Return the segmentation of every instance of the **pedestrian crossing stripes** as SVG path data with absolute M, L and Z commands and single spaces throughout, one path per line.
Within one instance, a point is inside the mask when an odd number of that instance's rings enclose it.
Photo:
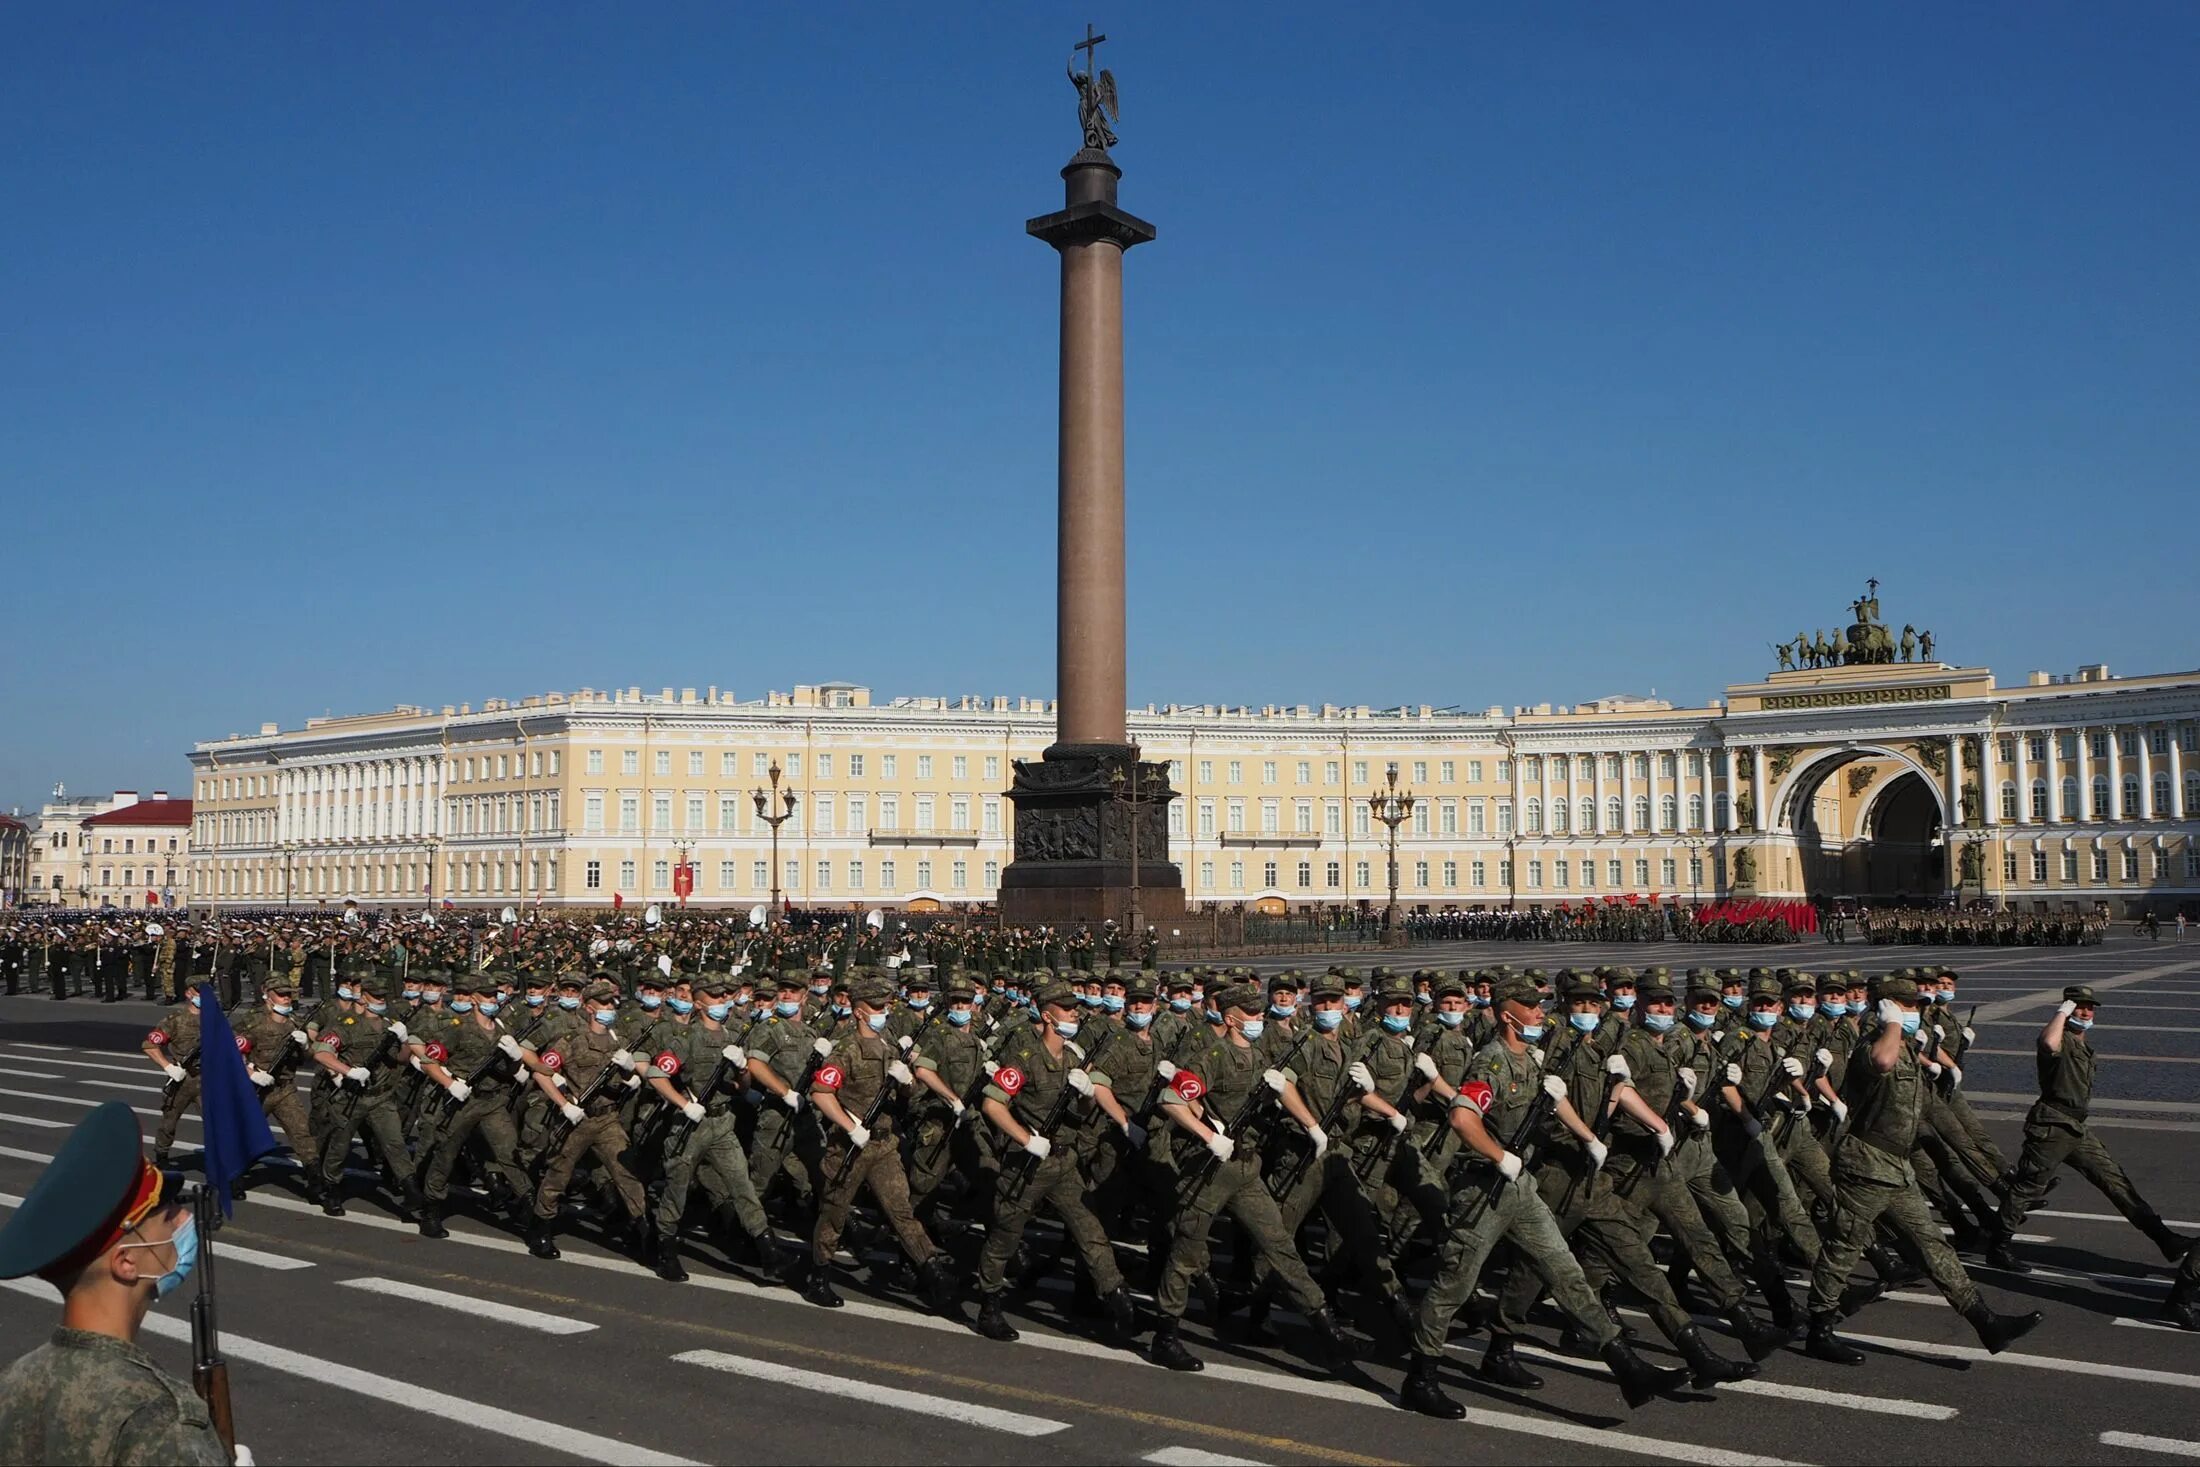
M 928 1417 L 1028 1437 L 1046 1436 L 1070 1429 L 1069 1423 L 880 1384 L 871 1381 L 813 1371 L 774 1362 L 709 1350 L 693 1350 L 672 1356 L 676 1362 L 883 1407 L 906 1410 Z

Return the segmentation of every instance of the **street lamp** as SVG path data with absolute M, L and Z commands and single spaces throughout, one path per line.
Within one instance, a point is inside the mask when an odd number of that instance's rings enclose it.
M 680 907 L 684 909 L 687 901 L 688 891 L 692 890 L 693 876 L 689 866 L 695 842 L 681 839 L 673 841 L 677 860 L 674 870 L 675 893 Z
M 768 795 L 764 788 L 758 786 L 753 792 L 752 798 L 758 816 L 770 827 L 771 836 L 770 881 L 770 898 L 774 917 L 778 914 L 783 901 L 780 884 L 779 833 L 781 825 L 793 816 L 797 805 L 797 796 L 791 788 L 780 790 L 782 770 L 775 758 L 767 770 L 772 792 Z M 772 814 L 772 807 L 783 802 L 782 813 Z
M 1700 902 L 1699 892 L 1702 858 L 1702 854 L 1707 844 L 1701 837 L 1692 837 L 1684 840 L 1681 845 L 1689 852 L 1689 864 L 1692 908 Z
M 1141 794 L 1139 781 L 1141 753 L 1138 745 L 1132 744 L 1127 781 L 1124 767 L 1118 763 L 1109 776 L 1117 798 L 1130 809 L 1130 901 L 1128 919 L 1134 943 L 1143 933 L 1145 927 L 1140 900 L 1140 830 L 1143 807 L 1152 802 Z
M 1394 945 L 1402 941 L 1403 934 L 1399 927 L 1398 899 L 1399 873 L 1397 847 L 1399 827 L 1410 817 L 1417 798 L 1409 791 L 1401 793 L 1397 790 L 1399 767 L 1394 760 L 1386 765 L 1384 788 L 1368 796 L 1367 801 L 1372 817 L 1386 825 L 1388 832 L 1388 901 L 1385 912 L 1385 945 Z

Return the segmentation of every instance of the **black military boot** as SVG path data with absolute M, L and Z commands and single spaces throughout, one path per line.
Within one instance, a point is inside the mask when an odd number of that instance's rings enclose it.
M 1831 1363 L 1849 1366 L 1861 1365 L 1865 1359 L 1864 1353 L 1843 1341 L 1836 1333 L 1837 1316 L 1831 1311 L 1812 1315 L 1803 1352 L 1813 1358 Z
M 2196 1286 L 2192 1279 L 2180 1277 L 2165 1301 L 2160 1316 L 2163 1322 L 2191 1331 L 2200 1331 L 2200 1297 L 2196 1297 Z
M 1100 1303 L 1108 1318 L 1103 1332 L 1107 1343 L 1119 1347 L 1128 1344 L 1137 1335 L 1137 1309 L 1126 1284 L 1120 1284 L 1113 1290 L 1100 1298 Z
M 951 1319 L 961 1319 L 959 1290 L 951 1257 L 944 1252 L 934 1252 L 918 1270 L 918 1284 L 927 1304 L 934 1312 Z
M 1753 1279 L 1766 1301 L 1769 1317 L 1775 1327 L 1793 1331 L 1801 1324 L 1800 1314 L 1784 1277 L 1778 1267 L 1766 1259 L 1761 1259 L 1753 1272 Z
M 749 1243 L 754 1252 L 752 1266 L 761 1278 L 768 1283 L 777 1283 L 783 1279 L 784 1273 L 774 1235 L 768 1230 L 749 1236 Z
M 1342 1374 L 1352 1363 L 1354 1351 L 1331 1310 L 1325 1307 L 1314 1312 L 1309 1319 L 1316 1341 L 1314 1356 L 1317 1362 L 1333 1374 Z
M 1997 1234 L 1985 1249 L 1984 1258 L 1987 1266 L 2006 1272 L 2019 1275 L 2029 1274 L 2033 1268 L 2014 1251 L 2012 1236 L 2005 1231 Z
M 1632 1408 L 1640 1407 L 1656 1397 L 1679 1389 L 1689 1381 L 1690 1373 L 1687 1369 L 1653 1367 L 1643 1360 L 1624 1339 L 1615 1339 L 1603 1347 L 1600 1353 L 1607 1366 L 1611 1369 L 1627 1403 Z
M 1982 1345 L 1992 1354 L 1998 1354 L 2041 1323 L 2043 1316 L 2039 1311 L 2034 1311 L 2019 1315 L 2000 1315 L 1993 1310 L 1981 1299 L 1963 1312 L 1964 1318 L 1972 1325 Z
M 449 1237 L 449 1232 L 443 1223 L 440 1208 L 428 1201 L 419 1211 L 417 1222 L 417 1230 L 422 1237 L 433 1239 L 442 1239 Z
M 2160 1217 L 2154 1216 L 2142 1225 L 2142 1231 L 2158 1248 L 2166 1260 L 2172 1263 L 2181 1262 L 2196 1240 L 2184 1237 L 2172 1231 Z
M 1751 1378 L 1760 1373 L 1757 1363 L 1732 1361 L 1714 1353 L 1706 1343 L 1698 1327 L 1691 1323 L 1674 1336 L 1673 1343 L 1689 1367 L 1690 1384 L 1700 1390 Z
M 1176 1319 L 1164 1317 L 1157 1326 L 1150 1353 L 1151 1362 L 1172 1370 L 1183 1372 L 1198 1372 L 1204 1369 L 1203 1362 L 1186 1348 L 1180 1338 L 1180 1322 Z
M 321 1209 L 326 1216 L 341 1217 L 346 1215 L 343 1181 L 340 1177 L 332 1182 L 324 1180 L 318 1200 Z
M 1416 1353 L 1410 1354 L 1408 1369 L 1400 1389 L 1398 1405 L 1402 1408 L 1436 1418 L 1456 1420 L 1465 1417 L 1465 1407 L 1442 1391 L 1439 1382 L 1439 1358 Z
M 171 1165 L 171 1152 L 166 1148 L 156 1148 L 153 1154 L 153 1165 L 156 1170 L 168 1170 Z
M 973 1327 L 982 1337 L 1001 1342 L 1013 1342 L 1020 1337 L 1019 1333 L 1003 1316 L 1001 1302 L 1002 1290 L 984 1290 L 979 1293 L 979 1308 Z
M 1744 1300 L 1737 1300 L 1736 1304 L 1724 1314 L 1749 1358 L 1760 1362 L 1793 1340 L 1792 1328 L 1781 1328 L 1757 1317 Z
M 1418 1312 L 1401 1289 L 1393 1289 L 1385 1298 L 1385 1311 L 1391 1326 L 1402 1341 L 1410 1341 L 1413 1335 Z
M 400 1205 L 402 1210 L 416 1219 L 429 1210 L 431 1205 L 420 1190 L 416 1178 L 407 1177 L 402 1180 L 399 1187 Z
M 680 1257 L 680 1240 L 677 1231 L 658 1234 L 655 1241 L 655 1272 L 659 1278 L 672 1282 L 688 1281 L 689 1275 Z
M 1540 1390 L 1544 1384 L 1543 1378 L 1521 1365 L 1516 1355 L 1514 1337 L 1508 1334 L 1493 1335 L 1478 1371 L 1478 1377 L 1484 1381 L 1512 1390 L 1523 1391 Z
M 1247 1303 L 1245 1316 L 1238 1330 L 1238 1337 L 1245 1343 L 1261 1346 L 1274 1346 L 1280 1339 L 1269 1323 L 1273 1300 L 1273 1288 L 1265 1284 L 1255 1290 Z
M 526 1242 L 530 1253 L 541 1259 L 559 1259 L 562 1255 L 554 1240 L 556 1229 L 556 1218 L 533 1217 Z
M 831 1264 L 813 1264 L 807 1273 L 800 1291 L 804 1300 L 820 1307 L 834 1309 L 843 1307 L 844 1301 L 834 1288 L 831 1276 Z
M 1599 1293 L 1598 1298 L 1611 1324 L 1623 1340 L 1633 1342 L 1638 1338 L 1637 1333 L 1632 1327 L 1623 1322 L 1616 1303 L 1616 1286 L 1608 1282 Z
M 1914 1283 L 1927 1276 L 1924 1271 L 1900 1259 L 1883 1244 L 1874 1243 L 1863 1250 L 1863 1257 L 1878 1276 L 1879 1289 L 1874 1298 L 1888 1291 Z

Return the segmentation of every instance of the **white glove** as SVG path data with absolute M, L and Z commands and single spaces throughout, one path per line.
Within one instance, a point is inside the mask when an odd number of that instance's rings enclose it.
M 1790 1077 L 1801 1079 L 1805 1073 L 1805 1067 L 1800 1059 L 1793 1056 L 1785 1056 L 1781 1062 L 1782 1068 Z
M 2055 1012 L 2056 1016 L 2067 1018 L 2073 1014 L 2077 1005 L 2075 1001 L 2065 1000 L 2057 1005 Z
M 625 1078 L 622 1088 L 631 1091 L 636 1090 L 642 1085 L 642 1080 L 638 1073 L 630 1073 Z
M 1877 1018 L 1882 1026 L 1900 1026 L 1903 1020 L 1904 1012 L 1901 1005 L 1890 999 L 1881 999 L 1876 1007 Z
M 1535 1065 L 1541 1066 L 1545 1061 L 1545 1053 L 1541 1047 L 1534 1045 L 1530 1045 L 1527 1050 L 1527 1054 Z
M 1555 1101 L 1564 1100 L 1567 1094 L 1567 1086 L 1562 1078 L 1555 1076 L 1546 1076 L 1542 1082 L 1542 1088 L 1545 1094 Z
M 1708 1130 L 1710 1123 L 1710 1116 L 1708 1112 L 1699 1108 L 1691 1111 L 1691 1120 L 1696 1129 L 1703 1130 Z
M 579 1105 L 568 1102 L 561 1105 L 561 1113 L 568 1122 L 577 1125 L 586 1119 L 585 1112 Z
M 396 1035 L 402 1043 L 410 1042 L 410 1035 L 406 1026 L 402 1022 L 392 1021 L 387 1024 L 388 1030 Z
M 1376 1087 L 1374 1078 L 1366 1063 L 1356 1061 L 1348 1067 L 1348 1078 L 1365 1093 L 1372 1093 Z
M 847 1132 L 847 1139 L 854 1148 L 860 1150 L 867 1146 L 871 1138 L 871 1133 L 868 1128 L 859 1123 L 850 1128 Z
M 1034 1133 L 1029 1135 L 1022 1149 L 1036 1159 L 1043 1161 L 1048 1157 L 1051 1151 L 1051 1142 L 1046 1136 Z
M 1235 1143 L 1233 1139 L 1218 1130 L 1208 1139 L 1207 1148 L 1219 1162 L 1228 1162 L 1234 1153 Z
M 967 1113 L 967 1106 L 960 1099 L 953 1099 L 948 1102 L 951 1113 L 956 1123 L 960 1123 Z
M 1831 1103 L 1838 1122 L 1845 1124 L 1848 1118 L 1849 1110 L 1845 1103 L 1837 1099 Z
M 1933 1032 L 1936 1037 L 1940 1039 L 1945 1040 L 1947 1033 L 1945 1026 L 1936 1023 L 1933 1027 Z
M 896 1059 L 888 1065 L 887 1070 L 888 1076 L 898 1084 L 907 1085 L 913 1083 L 912 1074 L 905 1062 Z
M 1498 1170 L 1505 1179 L 1509 1181 L 1518 1179 L 1523 1169 L 1521 1159 L 1509 1151 L 1505 1151 L 1497 1163 Z
M 705 1117 L 705 1108 L 700 1102 L 690 1101 L 682 1107 L 682 1114 L 689 1122 L 700 1123 Z
M 1163 1060 L 1156 1064 L 1156 1073 L 1163 1082 L 1172 1081 L 1177 1073 L 1177 1068 L 1171 1061 Z
M 355 1085 L 364 1087 L 371 1078 L 371 1072 L 364 1067 L 355 1066 L 345 1070 L 345 1078 Z
M 1148 1139 L 1147 1130 L 1134 1121 L 1126 1121 L 1125 1134 L 1129 1144 L 1133 1150 L 1143 1150 Z
M 833 1045 L 830 1040 L 822 1037 L 814 1042 L 812 1048 L 814 1053 L 821 1057 L 827 1057 L 832 1053 Z
M 799 1092 L 789 1089 L 779 1096 L 780 1101 L 792 1111 L 799 1111 L 802 1107 L 803 1099 Z
M 515 1037 L 509 1034 L 499 1035 L 497 1049 L 511 1059 L 517 1061 L 522 1059 L 521 1047 Z
M 407 1054 L 407 1064 L 416 1071 L 422 1070 L 423 1058 L 420 1054 Z
M 1387 1116 L 1388 1122 L 1396 1132 L 1403 1133 L 1411 1126 L 1410 1118 L 1404 1113 L 1394 1111 Z
M 571 1088 L 562 1073 L 551 1073 L 550 1078 L 551 1084 L 558 1090 L 567 1090 Z
M 1592 1171 L 1601 1170 L 1608 1158 L 1609 1150 L 1607 1143 L 1591 1138 L 1586 1144 L 1587 1153 L 1592 1164 Z
M 1941 1075 L 1943 1068 L 1941 1064 L 1935 1061 L 1927 1060 L 1922 1063 L 1924 1069 L 1928 1075 L 1936 1079 Z
M 1656 1140 L 1661 1156 L 1669 1155 L 1675 1146 L 1677 1139 L 1669 1127 L 1656 1133 Z
M 1094 1084 L 1088 1072 L 1080 1068 L 1073 1068 L 1068 1071 L 1066 1079 L 1071 1089 L 1081 1096 L 1090 1098 L 1094 1091 Z
M 1318 1125 L 1307 1129 L 1306 1134 L 1312 1144 L 1314 1158 L 1319 1159 L 1325 1154 L 1329 1144 L 1329 1138 L 1325 1130 Z
M 1745 1136 L 1753 1140 L 1759 1137 L 1762 1131 L 1761 1124 L 1752 1116 L 1743 1116 L 1742 1121 Z
M 162 1067 L 170 1080 L 181 1083 L 188 1078 L 187 1071 L 180 1065 L 173 1063 L 168 1063 Z
M 1946 1066 L 1947 1071 L 1951 1078 L 1951 1086 L 1958 1087 L 1962 1084 L 1963 1074 L 1959 1066 L 1950 1061 Z
M 615 1051 L 611 1057 L 612 1063 L 624 1071 L 631 1073 L 635 1068 L 635 1061 L 633 1055 L 627 1050 L 622 1048 Z
M 248 1447 L 242 1443 L 237 1443 L 233 1450 L 233 1461 L 234 1467 L 256 1467 L 256 1461 Z
M 725 1062 L 736 1067 L 744 1067 L 747 1062 L 747 1054 L 740 1046 L 729 1044 L 722 1049 L 721 1054 Z
M 1691 1096 L 1695 1093 L 1699 1082 L 1696 1071 L 1691 1067 L 1682 1069 L 1677 1073 L 1680 1083 L 1685 1093 Z
M 289 1035 L 290 1041 L 301 1047 L 309 1047 L 311 1043 L 310 1037 L 301 1029 L 293 1029 Z
M 1742 1071 L 1740 1065 L 1735 1063 L 1729 1063 L 1725 1068 L 1725 1079 L 1727 1084 L 1738 1086 L 1742 1080 Z
M 1829 1049 L 1821 1048 L 1815 1052 L 1814 1059 L 1820 1068 L 1830 1070 L 1834 1059 Z
M 468 1100 L 472 1092 L 470 1085 L 467 1081 L 461 1078 L 454 1078 L 447 1087 L 447 1094 L 454 1100 L 462 1104 Z
M 1975 1043 L 1977 1038 L 1976 1033 L 1974 1028 L 1967 1026 L 1961 1031 L 1964 1039 L 1967 1044 Z
M 1438 1066 L 1432 1056 L 1426 1053 L 1416 1055 L 1413 1068 L 1426 1079 L 1433 1080 L 1440 1078 Z
M 248 1069 L 248 1075 L 254 1085 L 261 1088 L 267 1088 L 272 1086 L 274 1082 L 273 1076 L 269 1072 L 256 1068 Z
M 1606 1073 L 1622 1081 L 1632 1081 L 1631 1068 L 1623 1055 L 1615 1054 L 1608 1058 L 1605 1064 Z
M 902 1035 L 896 1041 L 898 1048 L 905 1054 L 913 1049 L 914 1040 L 912 1035 Z
M 1279 1069 L 1271 1068 L 1263 1072 L 1262 1078 L 1264 1083 L 1273 1091 L 1280 1095 L 1284 1090 L 1289 1082 L 1288 1077 Z

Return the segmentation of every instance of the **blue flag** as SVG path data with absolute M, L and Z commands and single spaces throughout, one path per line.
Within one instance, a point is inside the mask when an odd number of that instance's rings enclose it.
M 201 1036 L 199 1073 L 205 1183 L 214 1193 L 226 1218 L 233 1210 L 231 1187 L 257 1159 L 277 1149 L 256 1088 L 248 1075 L 246 1061 L 211 983 L 199 987 Z

